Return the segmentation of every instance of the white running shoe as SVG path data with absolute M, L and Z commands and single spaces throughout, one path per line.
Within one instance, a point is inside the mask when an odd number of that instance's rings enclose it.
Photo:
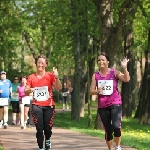
M 114 149 L 117 150 L 121 150 L 121 148 L 122 147 L 118 146 Z
M 2 128 L 3 122 L 3 120 L 1 120 L 0 123 L 0 128 Z
M 8 127 L 8 125 L 6 121 L 4 124 L 4 129 L 7 129 Z
M 24 129 L 26 129 L 26 123 L 28 122 L 24 122 Z
M 12 121 L 12 125 L 16 125 L 16 121 Z

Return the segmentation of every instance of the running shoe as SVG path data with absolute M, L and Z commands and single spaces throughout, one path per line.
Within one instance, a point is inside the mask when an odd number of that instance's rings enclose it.
M 44 148 L 43 148 L 39 150 L 44 150 Z
M 26 124 L 27 122 L 25 120 L 24 125 L 24 129 L 26 129 Z
M 45 140 L 45 150 L 50 150 L 51 148 L 51 144 L 50 140 Z
M 8 125 L 6 121 L 4 124 L 4 129 L 7 129 L 8 127 Z
M 16 125 L 16 121 L 12 121 L 12 125 Z
M 0 128 L 2 128 L 3 122 L 3 120 L 1 120 L 0 123 Z
M 114 149 L 117 150 L 121 150 L 121 148 L 122 147 L 118 146 Z
M 31 130 L 32 126 L 31 124 L 30 124 L 28 124 L 28 128 L 30 128 Z
M 15 124 L 20 125 L 20 120 L 17 120 L 17 123 Z
M 24 126 L 22 124 L 21 129 L 24 129 Z

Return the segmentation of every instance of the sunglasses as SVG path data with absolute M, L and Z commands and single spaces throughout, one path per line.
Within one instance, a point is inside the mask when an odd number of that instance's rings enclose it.
M 16 80 L 20 80 L 18 79 L 13 79 Z

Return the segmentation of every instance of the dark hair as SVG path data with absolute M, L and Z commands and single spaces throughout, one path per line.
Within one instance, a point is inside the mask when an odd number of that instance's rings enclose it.
M 45 59 L 47 66 L 48 64 L 48 60 L 45 55 L 42 54 L 42 55 L 37 56 L 35 59 L 35 63 L 37 66 L 37 62 L 39 58 L 41 58 Z
M 12 79 L 18 78 L 19 80 L 19 76 L 14 76 L 14 78 Z
M 27 76 L 23 76 L 21 77 L 20 78 L 20 82 L 23 78 L 27 79 Z
M 102 55 L 106 57 L 107 61 L 110 61 L 110 59 L 107 53 L 103 52 L 102 52 L 98 54 L 98 56 Z

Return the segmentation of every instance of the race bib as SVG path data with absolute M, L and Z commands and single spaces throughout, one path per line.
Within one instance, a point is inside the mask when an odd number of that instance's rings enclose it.
M 61 94 L 63 95 L 61 96 L 67 96 L 67 93 L 65 92 Z
M 8 106 L 8 98 L 0 98 L 0 106 Z
M 17 93 L 13 92 L 11 96 L 11 99 L 15 100 L 19 100 L 19 97 Z
M 111 95 L 113 92 L 113 80 L 98 80 L 98 88 L 102 86 L 103 86 L 103 89 L 102 92 L 99 94 L 104 95 Z
M 45 101 L 49 99 L 50 97 L 48 89 L 48 86 L 44 86 L 42 87 L 35 87 L 34 90 L 34 99 L 36 99 L 38 101 Z
M 25 104 L 30 104 L 30 96 L 26 96 L 22 98 L 22 103 Z

